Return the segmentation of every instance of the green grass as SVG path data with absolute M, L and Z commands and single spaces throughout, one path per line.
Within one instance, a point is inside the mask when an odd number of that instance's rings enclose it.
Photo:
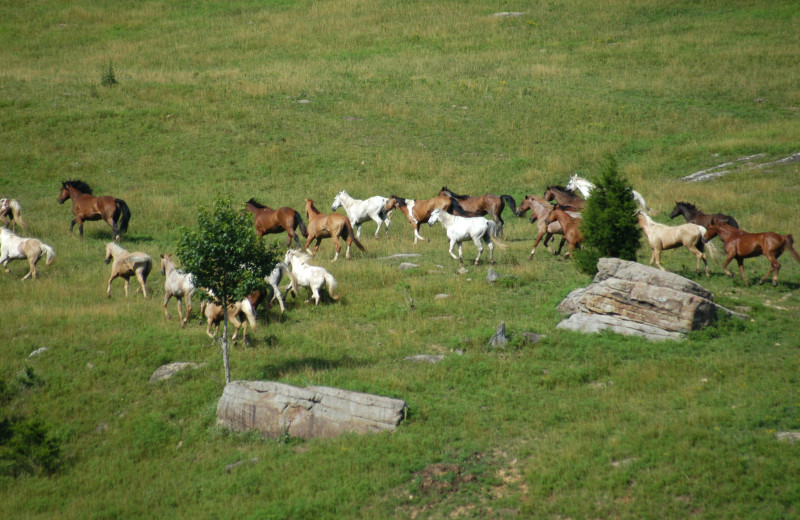
M 512 277 L 489 286 L 484 263 L 459 276 L 440 226 L 421 230 L 432 241 L 412 246 L 412 229 L 398 212 L 387 237 L 373 239 L 374 224 L 365 224 L 362 235 L 368 254 L 330 264 L 332 245 L 325 240 L 317 261 L 336 275 L 343 299 L 316 308 L 293 300 L 285 316 L 261 312 L 252 345 L 231 350 L 232 378 L 333 386 L 405 399 L 411 411 L 394 434 L 305 441 L 229 433 L 216 427 L 216 405 L 225 384 L 221 356 L 195 315 L 185 329 L 163 317 L 163 278 L 155 271 L 147 282 L 152 298 L 124 297 L 120 281 L 104 296 L 110 268 L 101 261 L 111 228 L 100 222 L 86 222 L 84 240 L 69 234 L 70 203 L 56 204 L 60 182 L 71 176 L 126 201 L 134 214 L 123 247 L 152 255 L 174 252 L 181 226 L 195 226 L 197 209 L 220 196 L 300 209 L 309 197 L 323 210 L 343 188 L 358 199 L 380 194 L 425 199 L 445 185 L 459 193 L 541 194 L 548 184 L 563 183 L 575 172 L 592 179 L 607 152 L 664 224 L 676 200 L 689 200 L 705 211 L 731 213 L 746 230 L 800 234 L 798 162 L 757 169 L 738 165 L 726 176 L 704 183 L 679 182 L 683 175 L 760 152 L 759 164 L 798 153 L 800 90 L 797 85 L 798 17 L 795 3 L 702 2 L 547 2 L 523 6 L 478 2 L 141 2 L 125 8 L 108 2 L 0 4 L 0 172 L 0 195 L 20 199 L 29 234 L 55 247 L 56 263 L 40 267 L 40 280 L 19 282 L 27 268 L 17 260 L 0 276 L 1 414 L 41 419 L 62 445 L 62 463 L 56 474 L 0 478 L 0 518 L 503 518 L 515 513 L 524 518 L 785 518 L 798 515 L 796 445 L 775 440 L 776 431 L 800 430 L 799 359 L 796 343 L 800 266 L 786 253 L 777 289 L 725 278 L 717 261 L 708 280 L 694 275 L 695 258 L 685 250 L 664 252 L 664 267 L 702 283 L 728 308 L 745 308 L 752 320 L 726 320 L 681 342 L 651 343 L 638 338 L 561 332 L 556 306 L 570 290 L 591 282 L 572 263 L 552 257 L 543 249 L 529 262 L 535 227 L 505 211 L 508 250 L 497 250 L 495 271 Z M 155 368 L 176 360 L 201 364 L 163 383 L 147 384 Z M 490 350 L 486 343 L 502 320 L 515 338 L 505 350 Z M 400 272 L 386 255 L 415 252 L 418 270 Z M 445 354 L 436 366 L 403 361 L 414 354 Z M 751 281 L 767 271 L 765 259 L 744 262 Z M 524 330 L 547 335 L 535 346 L 518 340 Z M 101 84 L 111 63 L 117 85 Z M 500 11 L 526 11 L 519 17 L 493 17 Z M 45 345 L 49 350 L 33 359 L 27 355 Z

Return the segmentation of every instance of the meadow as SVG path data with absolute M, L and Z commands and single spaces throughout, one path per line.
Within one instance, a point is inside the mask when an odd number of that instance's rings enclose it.
M 537 194 L 577 173 L 591 180 L 608 153 L 653 210 L 653 219 L 665 224 L 676 201 L 691 201 L 705 211 L 733 214 L 744 230 L 799 234 L 800 162 L 780 161 L 800 152 L 799 13 L 795 2 L 619 0 L 599 4 L 584 0 L 510 4 L 488 1 L 296 0 L 209 2 L 0 2 L 0 196 L 19 199 L 28 227 L 20 233 L 42 239 L 57 250 L 53 266 L 39 265 L 40 279 L 20 282 L 28 267 L 18 260 L 0 278 L 0 417 L 39 418 L 62 449 L 56 471 L 0 477 L 1 518 L 547 518 L 796 518 L 800 501 L 798 444 L 777 439 L 778 432 L 800 431 L 800 358 L 798 347 L 800 265 L 785 253 L 778 287 L 751 283 L 768 270 L 764 257 L 744 261 L 751 284 L 725 277 L 717 259 L 709 279 L 694 274 L 695 259 L 686 249 L 664 252 L 663 266 L 708 287 L 721 305 L 748 313 L 749 320 L 726 319 L 679 342 L 560 331 L 557 305 L 571 289 L 588 285 L 592 278 L 542 248 L 529 260 L 536 227 L 504 211 L 507 250 L 496 250 L 498 283 L 486 283 L 487 262 L 459 275 L 440 225 L 420 230 L 431 241 L 413 245 L 412 228 L 397 211 L 387 235 L 374 239 L 375 223 L 362 226 L 366 252 L 332 264 L 333 245 L 325 240 L 316 261 L 336 275 L 343 298 L 316 307 L 291 299 L 286 315 L 262 309 L 250 345 L 231 348 L 231 377 L 337 387 L 404 399 L 410 414 L 393 434 L 306 441 L 231 433 L 216 427 L 216 405 L 225 384 L 220 347 L 210 341 L 196 311 L 185 328 L 163 315 L 163 278 L 156 268 L 147 282 L 151 297 L 125 296 L 119 280 L 105 296 L 109 267 L 102 260 L 112 230 L 102 222 L 86 222 L 84 239 L 68 232 L 72 204 L 55 201 L 62 181 L 72 177 L 128 202 L 133 217 L 120 245 L 152 255 L 173 253 L 183 228 L 195 227 L 197 211 L 223 196 L 238 206 L 249 200 L 302 210 L 307 197 L 326 212 L 340 189 L 361 200 L 374 195 L 431 198 L 445 185 L 457 193 Z M 158 384 L 147 383 L 155 368 L 178 360 L 201 365 Z M 721 177 L 693 184 L 680 178 L 728 162 Z M 512 337 L 505 349 L 485 345 L 502 320 Z M 415 253 L 416 270 L 400 271 L 395 253 Z M 405 361 L 415 354 L 442 354 L 438 365 Z M 546 337 L 534 346 L 521 340 L 526 330 Z M 464 243 L 465 257 L 474 258 L 474 245 Z M 285 235 L 267 235 L 267 240 L 285 244 Z M 639 261 L 651 256 L 643 241 Z

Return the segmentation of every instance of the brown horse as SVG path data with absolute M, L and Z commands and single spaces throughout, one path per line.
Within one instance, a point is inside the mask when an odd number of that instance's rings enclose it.
M 584 238 L 579 229 L 582 221 L 581 218 L 571 216 L 561 205 L 556 205 L 550 215 L 545 219 L 545 223 L 549 225 L 553 221 L 558 221 L 564 231 L 564 235 L 569 245 L 569 251 L 564 255 L 572 257 L 572 253 L 575 247 L 578 246 L 583 249 L 582 243 Z
M 105 220 L 112 229 L 114 240 L 119 240 L 121 233 L 126 232 L 131 214 L 127 205 L 122 199 L 118 199 L 111 196 L 93 196 L 91 187 L 85 182 L 78 180 L 68 180 L 63 182 L 57 201 L 62 204 L 68 199 L 72 199 L 73 203 L 72 210 L 74 217 L 70 227 L 70 233 L 78 223 L 81 239 L 83 235 L 83 221 Z
M 532 259 L 540 241 L 544 236 L 544 245 L 551 253 L 559 255 L 566 240 L 562 235 L 558 251 L 553 251 L 548 244 L 554 234 L 559 234 L 563 235 L 563 230 L 558 221 L 553 221 L 548 224 L 544 223 L 550 215 L 554 206 L 540 197 L 532 195 L 526 195 L 523 201 L 520 205 L 517 211 L 517 216 L 522 217 L 530 209 L 532 212 L 530 219 L 531 223 L 536 222 L 538 233 L 529 258 Z
M 692 223 L 707 228 L 714 217 L 720 223 L 724 223 L 738 229 L 739 225 L 733 217 L 723 214 L 706 214 L 701 211 L 693 204 L 686 202 L 677 202 L 670 215 L 670 219 L 682 214 L 688 223 Z
M 393 195 L 389 198 L 384 210 L 388 212 L 398 207 L 406 217 L 409 222 L 414 228 L 414 246 L 418 240 L 429 241 L 420 235 L 419 229 L 422 224 L 427 223 L 434 209 L 438 209 L 458 215 L 464 214 L 459 202 L 454 198 L 444 195 L 440 195 L 431 199 L 422 200 L 407 199 Z
M 444 186 L 437 195 L 442 196 L 447 196 L 456 199 L 461 208 L 461 212 L 453 214 L 466 217 L 474 217 L 483 216 L 488 214 L 497 225 L 500 237 L 504 237 L 503 230 L 503 226 L 504 222 L 501 215 L 507 203 L 514 214 L 517 215 L 516 202 L 510 195 L 497 195 L 489 193 L 479 196 L 460 195 L 453 192 Z
M 777 286 L 778 276 L 781 265 L 777 260 L 784 250 L 788 249 L 793 258 L 800 263 L 800 255 L 793 249 L 793 238 L 791 234 L 781 235 L 773 232 L 755 233 L 749 233 L 712 219 L 704 236 L 706 241 L 718 235 L 725 244 L 725 249 L 727 257 L 723 264 L 725 274 L 732 277 L 733 275 L 727 268 L 730 261 L 735 258 L 737 261 L 742 279 L 747 283 L 747 279 L 743 273 L 743 259 L 763 255 L 770 261 L 770 268 L 758 283 L 763 284 L 772 272 L 772 286 Z
M 570 207 L 579 212 L 585 208 L 586 200 L 576 195 L 574 191 L 568 189 L 562 186 L 553 185 L 546 188 L 544 195 L 545 201 L 556 201 L 557 204 Z
M 286 231 L 288 235 L 286 246 L 289 246 L 293 238 L 300 248 L 300 242 L 295 229 L 299 227 L 301 232 L 304 237 L 308 237 L 308 233 L 300 214 L 292 208 L 284 207 L 274 210 L 257 202 L 253 197 L 245 203 L 245 209 L 254 214 L 254 224 L 258 237 L 262 237 L 265 234 L 273 234 Z
M 350 247 L 353 242 L 361 250 L 366 253 L 365 249 L 355 236 L 354 231 L 349 219 L 344 215 L 336 213 L 330 214 L 324 214 L 315 208 L 313 199 L 305 199 L 306 208 L 306 212 L 308 220 L 308 235 L 305 248 L 312 257 L 318 250 L 322 239 L 332 237 L 335 245 L 336 253 L 332 261 L 337 261 L 341 248 L 339 237 L 344 238 L 347 244 L 346 253 L 346 259 L 350 259 Z M 313 252 L 308 247 L 314 239 L 316 242 Z

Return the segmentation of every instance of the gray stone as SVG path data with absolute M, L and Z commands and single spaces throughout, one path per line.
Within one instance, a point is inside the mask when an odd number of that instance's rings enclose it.
M 532 332 L 523 332 L 521 336 L 527 344 L 535 344 L 541 341 L 546 335 L 537 334 Z
M 398 268 L 401 270 L 405 270 L 414 269 L 419 267 L 419 265 L 411 263 L 405 262 L 403 262 L 399 264 Z
M 487 276 L 486 279 L 490 284 L 495 282 L 495 281 L 501 277 L 501 276 L 490 267 L 487 272 Z
M 35 357 L 49 350 L 47 347 L 42 347 L 30 353 L 28 357 L 30 358 Z
M 176 362 L 164 365 L 163 365 L 157 369 L 151 376 L 148 383 L 152 383 L 170 378 L 177 373 L 188 368 L 197 368 L 198 364 L 191 362 Z
M 359 433 L 374 433 L 394 430 L 404 417 L 407 406 L 403 400 L 333 388 L 312 386 L 301 388 L 281 383 L 262 381 L 235 381 L 227 384 L 218 403 L 217 413 L 218 425 L 237 431 L 257 431 L 266 436 L 276 438 L 285 435 L 307 439 L 318 437 L 331 438 L 348 432 Z
M 490 338 L 489 342 L 489 346 L 494 348 L 499 347 L 504 347 L 508 342 L 508 337 L 506 334 L 506 327 L 504 322 L 501 322 L 497 329 L 496 333 Z

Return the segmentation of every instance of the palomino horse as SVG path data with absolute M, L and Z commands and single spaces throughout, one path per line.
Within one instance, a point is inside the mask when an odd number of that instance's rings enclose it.
M 489 193 L 479 196 L 460 195 L 453 192 L 445 186 L 440 190 L 439 195 L 444 195 L 456 199 L 461 207 L 462 213 L 455 212 L 460 216 L 467 217 L 480 217 L 488 214 L 497 226 L 500 237 L 504 236 L 503 229 L 504 222 L 501 215 L 507 203 L 512 211 L 516 215 L 517 210 L 514 198 L 509 195 L 497 195 Z
M 25 229 L 26 226 L 20 215 L 21 211 L 21 207 L 18 200 L 9 198 L 2 198 L 0 201 L 0 222 L 1 220 L 7 229 L 11 224 L 13 226 L 13 230 L 16 234 L 17 223 Z
M 692 223 L 707 228 L 714 217 L 720 223 L 724 223 L 738 229 L 738 224 L 734 218 L 730 216 L 722 214 L 706 214 L 701 211 L 693 204 L 686 202 L 677 202 L 669 216 L 671 219 L 682 214 L 688 223 Z
M 566 187 L 571 190 L 576 190 L 580 191 L 584 198 L 588 199 L 590 196 L 592 191 L 596 186 L 588 180 L 578 176 L 578 175 L 574 173 Z M 641 194 L 636 191 L 632 190 L 632 197 L 642 209 L 649 211 L 650 210 Z
M 390 222 L 390 212 L 385 212 L 385 207 L 388 200 L 386 197 L 378 196 L 374 196 L 364 200 L 353 199 L 347 192 L 343 190 L 336 195 L 331 207 L 331 211 L 335 211 L 341 206 L 343 206 L 352 226 L 356 231 L 356 238 L 360 238 L 361 224 L 370 220 L 376 221 L 377 227 L 374 237 L 378 238 L 381 226 L 385 224 L 385 234 L 388 233 Z
M 70 233 L 78 223 L 81 238 L 83 236 L 83 221 L 104 220 L 112 228 L 114 240 L 119 240 L 121 233 L 126 232 L 131 214 L 125 201 L 109 196 L 93 196 L 91 187 L 85 182 L 78 180 L 69 180 L 62 182 L 62 187 L 57 201 L 62 204 L 68 199 L 72 199 L 73 203 L 72 210 L 74 217 L 70 227 Z
M 279 288 L 279 284 L 283 277 L 288 276 L 291 280 L 293 276 L 288 265 L 284 262 L 278 262 L 271 273 L 265 279 L 272 291 L 272 296 L 268 303 L 277 299 L 281 309 L 281 313 L 285 313 L 285 303 Z M 267 296 L 267 292 L 258 290 L 247 296 L 255 311 Z
M 235 303 L 229 306 L 227 313 L 229 322 L 236 328 L 231 340 L 234 344 L 237 340 L 239 329 L 243 329 L 242 338 L 243 343 L 246 343 L 247 324 L 250 324 L 252 331 L 256 331 L 256 317 L 254 308 L 249 300 L 246 298 L 241 301 Z M 222 306 L 212 302 L 203 301 L 201 304 L 201 313 L 206 317 L 207 323 L 207 327 L 206 334 L 214 341 L 218 332 L 220 323 L 224 320 L 224 314 Z M 246 322 L 239 319 L 240 314 L 246 317 Z M 215 329 L 213 334 L 211 331 L 212 325 Z
M 37 279 L 37 274 L 36 265 L 43 254 L 46 254 L 46 264 L 51 265 L 55 258 L 55 253 L 52 247 L 35 238 L 22 238 L 6 228 L 0 228 L 0 265 L 4 266 L 6 274 L 11 272 L 8 268 L 8 264 L 11 260 L 28 258 L 29 264 L 29 272 L 21 279 L 24 280 L 30 277 Z
M 710 276 L 703 239 L 704 228 L 695 224 L 689 223 L 677 226 L 669 226 L 655 222 L 647 215 L 639 210 L 638 221 L 640 226 L 646 236 L 652 252 L 649 264 L 656 264 L 660 270 L 667 271 L 661 264 L 661 251 L 685 246 L 697 259 L 696 272 L 700 274 L 700 262 L 704 263 L 706 277 Z M 708 242 L 708 250 L 713 259 L 714 249 Z
M 341 245 L 339 241 L 340 236 L 346 241 L 347 246 L 345 255 L 346 259 L 350 259 L 350 248 L 353 243 L 361 250 L 366 253 L 366 250 L 356 237 L 352 226 L 348 218 L 343 215 L 335 213 L 331 214 L 324 214 L 317 210 L 312 199 L 305 199 L 308 222 L 308 236 L 305 247 L 309 254 L 313 255 L 317 253 L 322 239 L 332 237 L 334 242 L 336 252 L 332 262 L 337 261 L 341 249 Z M 308 247 L 314 239 L 316 242 L 313 252 Z
M 777 260 L 786 248 L 795 260 L 800 262 L 800 257 L 793 247 L 793 238 L 791 234 L 781 235 L 773 232 L 755 233 L 749 233 L 712 219 L 704 236 L 706 242 L 717 235 L 725 244 L 725 250 L 728 256 L 722 265 L 726 275 L 733 276 L 726 267 L 734 257 L 737 261 L 742 279 L 747 283 L 743 268 L 743 259 L 763 255 L 770 261 L 770 270 L 759 280 L 760 285 L 773 273 L 772 285 L 776 287 L 778 280 L 778 275 L 781 265 Z
M 450 214 L 440 209 L 433 209 L 428 222 L 429 226 L 440 221 L 450 241 L 449 252 L 452 257 L 463 263 L 462 248 L 462 242 L 470 238 L 478 249 L 478 254 L 473 264 L 478 265 L 483 249 L 482 241 L 488 246 L 490 253 L 490 262 L 494 264 L 493 252 L 495 244 L 502 248 L 506 247 L 504 243 L 498 240 L 498 226 L 493 222 L 481 217 L 463 217 Z M 458 257 L 453 252 L 453 247 L 458 244 Z
M 129 281 L 131 276 L 135 276 L 139 283 L 145 298 L 147 298 L 146 280 L 152 268 L 152 260 L 150 256 L 142 252 L 128 252 L 120 246 L 113 242 L 106 243 L 105 258 L 105 264 L 111 263 L 113 259 L 111 276 L 108 281 L 107 296 L 111 298 L 111 283 L 115 278 L 120 277 L 124 279 L 125 296 L 128 297 Z M 138 288 L 135 293 L 139 292 Z
M 538 231 L 536 239 L 528 259 L 532 259 L 540 241 L 544 236 L 544 245 L 552 254 L 559 255 L 566 240 L 563 236 L 563 230 L 557 220 L 546 224 L 545 222 L 547 218 L 553 210 L 554 206 L 542 198 L 534 195 L 526 195 L 523 201 L 518 208 L 517 215 L 522 217 L 529 208 L 532 213 L 530 219 L 531 223 L 536 222 Z M 558 251 L 553 251 L 548 244 L 554 234 L 562 235 Z M 574 212 L 572 216 L 579 215 Z
M 405 215 L 408 221 L 414 228 L 414 246 L 418 240 L 429 241 L 420 235 L 419 231 L 420 225 L 427 222 L 434 209 L 440 209 L 447 212 L 463 213 L 459 202 L 454 198 L 444 195 L 440 195 L 431 199 L 423 200 L 406 199 L 393 194 L 389 199 L 385 208 L 387 212 L 393 210 L 396 206 Z
M 562 186 L 552 185 L 547 187 L 544 193 L 544 197 L 546 201 L 554 201 L 558 204 L 572 209 L 577 212 L 583 211 L 586 201 L 582 198 L 575 194 L 575 192 Z
M 569 245 L 568 252 L 564 255 L 572 257 L 573 250 L 577 246 L 583 249 L 582 243 L 584 238 L 579 229 L 582 221 L 581 218 L 572 216 L 561 206 L 557 204 L 549 216 L 545 218 L 545 222 L 548 226 L 552 221 L 558 221 L 563 230 L 565 238 Z
M 245 203 L 245 209 L 254 214 L 254 224 L 258 237 L 262 237 L 265 234 L 273 234 L 286 231 L 288 235 L 286 246 L 290 245 L 293 238 L 296 242 L 298 247 L 300 247 L 300 242 L 295 230 L 299 227 L 301 232 L 304 237 L 308 236 L 306 228 L 299 213 L 290 207 L 282 207 L 276 210 L 270 208 L 257 202 L 253 197 Z
M 310 257 L 299 250 L 293 250 L 291 249 L 286 252 L 284 261 L 292 267 L 292 276 L 291 281 L 286 287 L 286 297 L 290 290 L 297 296 L 298 287 L 306 287 L 310 289 L 316 305 L 320 303 L 320 288 L 326 284 L 328 294 L 335 300 L 339 300 L 339 296 L 335 294 L 337 289 L 337 283 L 335 279 L 328 271 L 321 267 L 310 265 L 309 262 Z
M 165 297 L 163 307 L 167 319 L 171 319 L 167 309 L 167 303 L 172 297 L 176 298 L 179 317 L 181 323 L 181 327 L 184 327 L 189 318 L 192 307 L 192 297 L 196 289 L 192 279 L 192 275 L 176 268 L 173 262 L 170 254 L 167 255 L 161 254 L 161 274 L 165 276 L 165 281 L 164 285 L 165 293 Z M 187 308 L 185 318 L 182 312 L 182 302 L 184 297 L 187 301 Z

